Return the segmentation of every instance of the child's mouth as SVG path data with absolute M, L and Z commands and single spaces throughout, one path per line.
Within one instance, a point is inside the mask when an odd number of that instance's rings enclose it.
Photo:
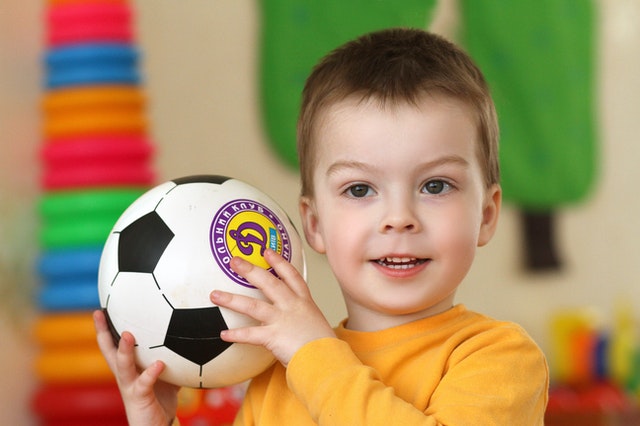
M 410 257 L 384 257 L 386 258 L 377 259 L 375 262 L 381 266 L 392 269 L 403 270 L 414 268 L 428 261 L 430 259 L 422 259 Z

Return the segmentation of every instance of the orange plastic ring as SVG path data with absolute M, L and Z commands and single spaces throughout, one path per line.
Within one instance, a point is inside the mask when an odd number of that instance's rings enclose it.
M 65 114 L 57 114 L 54 116 L 45 117 L 44 129 L 44 133 L 48 140 L 54 140 L 58 138 L 85 135 L 107 134 L 111 135 L 118 134 L 138 134 L 146 132 L 147 124 L 147 119 L 142 109 L 126 108 L 119 109 L 96 109 L 85 111 L 75 111 Z
M 96 348 L 96 333 L 91 312 L 79 312 L 77 313 L 65 313 L 45 315 L 40 316 L 36 321 L 33 332 L 36 343 L 43 348 L 50 348 L 63 347 L 70 348 L 87 346 Z
M 84 110 L 92 108 L 102 108 L 106 106 L 111 107 L 117 106 L 122 107 L 142 107 L 145 103 L 146 99 L 139 87 L 124 85 L 111 84 L 107 85 L 82 87 L 72 87 L 68 88 L 51 90 L 46 92 L 43 98 L 43 108 L 46 114 L 54 114 L 71 110 Z
M 75 348 L 71 350 L 66 348 L 60 349 L 51 349 L 43 351 L 36 357 L 35 368 L 36 376 L 43 382 L 48 384 L 59 383 L 75 384 L 86 383 L 106 383 L 114 381 L 114 377 L 96 344 L 96 348 Z

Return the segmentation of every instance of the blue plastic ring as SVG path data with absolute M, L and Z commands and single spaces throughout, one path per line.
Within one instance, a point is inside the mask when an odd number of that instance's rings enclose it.
M 73 66 L 92 64 L 117 63 L 125 65 L 131 65 L 135 64 L 139 56 L 139 52 L 132 45 L 123 43 L 84 43 L 82 44 L 49 49 L 46 54 L 45 59 L 45 63 L 48 68 L 53 69 L 61 67 L 75 67 Z
M 116 65 L 94 64 L 96 66 L 71 68 L 47 73 L 45 84 L 47 88 L 54 88 L 94 84 L 117 84 L 136 85 L 140 83 L 141 79 L 136 67 Z
M 47 251 L 41 254 L 37 263 L 37 269 L 40 276 L 47 282 L 52 284 L 72 278 L 90 278 L 97 279 L 100 260 L 102 252 L 102 246 L 97 246 L 77 249 L 64 249 Z
M 39 308 L 45 311 L 51 312 L 89 310 L 94 310 L 100 307 L 97 283 L 95 279 L 77 281 L 70 281 L 67 283 L 53 286 L 49 285 L 42 286 L 38 294 L 37 300 Z

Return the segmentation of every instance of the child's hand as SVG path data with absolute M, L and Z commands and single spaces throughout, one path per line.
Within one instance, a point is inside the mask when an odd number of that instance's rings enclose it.
M 159 360 L 140 373 L 136 368 L 134 357 L 134 348 L 135 340 L 131 333 L 123 332 L 117 349 L 108 328 L 105 316 L 102 311 L 96 310 L 93 316 L 97 334 L 98 344 L 109 366 L 116 378 L 126 410 L 128 420 L 130 425 L 170 425 L 176 414 L 177 408 L 177 394 L 180 387 L 157 380 L 166 366 Z
M 246 343 L 263 346 L 272 352 L 285 367 L 297 350 L 310 341 L 325 337 L 335 337 L 334 331 L 312 298 L 306 283 L 295 267 L 274 251 L 267 249 L 264 255 L 265 259 L 274 269 L 280 279 L 266 270 L 237 257 L 232 259 L 231 268 L 263 292 L 269 301 L 265 301 L 245 296 L 214 290 L 211 295 L 212 301 L 216 304 L 249 316 L 262 323 L 257 326 L 226 330 L 220 335 L 224 341 Z

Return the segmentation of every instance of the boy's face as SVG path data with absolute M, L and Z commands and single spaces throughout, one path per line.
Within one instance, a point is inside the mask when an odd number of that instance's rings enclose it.
M 349 315 L 348 328 L 361 330 L 382 329 L 442 312 L 452 306 L 455 291 L 469 270 L 477 247 L 486 244 L 494 233 L 502 195 L 498 185 L 488 189 L 484 186 L 482 172 L 476 151 L 478 137 L 473 112 L 464 103 L 447 97 L 425 97 L 416 105 L 405 104 L 381 106 L 375 101 L 359 103 L 348 99 L 326 111 L 317 140 L 317 160 L 314 172 L 314 198 L 301 200 L 300 209 L 307 239 L 312 248 L 326 255 L 343 293 Z

